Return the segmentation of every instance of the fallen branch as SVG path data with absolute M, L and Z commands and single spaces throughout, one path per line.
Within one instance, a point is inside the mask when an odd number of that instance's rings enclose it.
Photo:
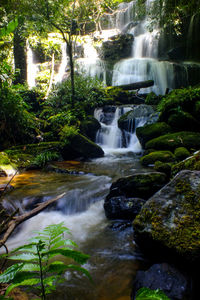
M 8 223 L 6 227 L 8 227 L 3 231 L 6 231 L 3 237 L 0 241 L 0 247 L 1 247 L 6 244 L 5 243 L 9 237 L 18 225 L 19 225 L 23 222 L 31 218 L 36 215 L 42 211 L 48 206 L 54 202 L 62 198 L 65 194 L 66 193 L 64 193 L 54 198 L 49 200 L 42 203 L 38 204 L 38 206 L 32 210 L 31 211 L 19 216 L 15 217 L 9 222 Z

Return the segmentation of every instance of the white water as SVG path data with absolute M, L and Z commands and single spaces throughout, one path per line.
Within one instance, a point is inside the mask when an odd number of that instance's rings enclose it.
M 38 71 L 37 63 L 36 65 L 34 62 L 34 55 L 32 50 L 28 43 L 27 44 L 27 81 L 29 88 L 32 88 L 36 86 L 36 80 L 35 82 L 36 75 Z
M 65 73 L 66 72 L 66 68 L 68 63 L 67 48 L 67 47 L 66 43 L 62 43 L 61 47 L 62 53 L 62 57 L 61 64 L 60 64 L 58 73 L 55 77 L 55 84 L 62 81 Z
M 99 121 L 101 125 L 101 129 L 97 132 L 96 139 L 96 143 L 100 145 L 103 149 L 105 153 L 115 153 L 119 152 L 124 153 L 130 152 L 137 153 L 141 153 L 142 148 L 138 139 L 136 135 L 136 127 L 142 127 L 147 122 L 147 118 L 144 117 L 140 118 L 136 118 L 133 125 L 133 120 L 128 121 L 130 122 L 128 126 L 128 131 L 121 131 L 118 127 L 118 120 L 120 116 L 133 109 L 132 107 L 117 107 L 114 113 L 109 113 L 111 121 L 109 122 L 104 117 L 104 113 L 101 108 L 95 110 L 95 115 L 94 113 L 95 118 Z M 124 138 L 124 143 L 123 141 Z

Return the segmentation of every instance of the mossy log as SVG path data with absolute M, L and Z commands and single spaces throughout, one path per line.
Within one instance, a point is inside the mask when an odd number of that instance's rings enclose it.
M 133 83 L 122 85 L 117 86 L 117 87 L 122 89 L 125 90 L 136 90 L 138 89 L 150 87 L 154 85 L 154 81 L 152 80 L 148 80 L 144 81 Z

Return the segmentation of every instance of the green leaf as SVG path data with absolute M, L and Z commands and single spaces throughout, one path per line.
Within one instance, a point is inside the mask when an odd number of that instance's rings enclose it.
M 14 260 L 27 261 L 38 262 L 38 256 L 32 253 L 20 253 L 22 254 L 13 255 L 9 257 L 10 260 Z
M 25 263 L 21 270 L 21 271 L 38 272 L 40 271 L 40 268 L 38 264 Z
M 6 291 L 6 295 L 8 295 L 10 291 L 14 288 L 18 286 L 32 286 L 37 284 L 40 283 L 40 279 L 34 278 L 30 279 L 26 279 L 18 283 L 14 283 L 9 286 Z
M 56 249 L 60 247 L 69 246 L 78 247 L 76 243 L 69 239 L 64 240 L 66 239 L 61 240 L 59 236 L 58 240 L 57 238 L 55 243 L 55 239 L 54 242 L 53 246 L 51 246 L 51 250 L 52 250 Z
M 164 293 L 164 292 L 158 289 L 156 290 L 152 290 L 148 288 L 144 287 L 144 288 L 139 289 L 136 295 L 136 296 L 135 300 L 170 300 Z
M 17 248 L 10 252 L 11 253 L 15 253 L 19 251 L 26 251 L 30 252 L 35 253 L 37 252 L 37 248 L 36 247 L 37 243 L 32 243 L 24 245 L 23 245 Z
M 77 271 L 81 272 L 87 276 L 90 280 L 92 282 L 93 282 L 92 278 L 90 274 L 85 268 L 81 267 L 80 267 L 76 265 L 69 264 L 68 266 L 67 264 L 67 268 L 73 269 Z
M 0 283 L 6 283 L 12 281 L 15 276 L 17 273 L 18 272 L 23 268 L 24 264 L 22 263 L 17 263 L 10 267 L 6 270 L 5 270 L 3 274 L 0 275 Z
M 75 261 L 81 264 L 85 263 L 89 258 L 89 255 L 83 254 L 83 253 L 72 249 L 68 249 L 60 248 L 61 249 L 57 249 L 48 251 L 48 253 L 44 253 L 43 255 L 47 255 L 48 254 L 50 259 L 51 258 L 54 257 L 58 255 L 62 255 L 66 257 L 71 258 Z

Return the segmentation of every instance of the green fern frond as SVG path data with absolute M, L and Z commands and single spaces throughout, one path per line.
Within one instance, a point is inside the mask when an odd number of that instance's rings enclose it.
M 12 281 L 15 276 L 17 273 L 18 272 L 23 268 L 24 264 L 25 263 L 18 263 L 8 268 L 4 273 L 0 275 L 0 283 L 6 283 Z
M 38 256 L 36 254 L 32 253 L 22 253 L 20 254 L 9 256 L 10 261 L 11 260 L 24 261 L 37 262 L 38 262 Z
M 89 255 L 84 254 L 81 252 L 74 250 L 70 249 L 66 249 L 62 248 L 60 249 L 51 250 L 48 252 L 49 258 L 52 258 L 58 255 L 62 255 L 66 257 L 71 258 L 75 261 L 80 264 L 85 264 L 89 257 Z
M 164 293 L 163 291 L 159 289 L 155 290 L 150 289 L 145 287 L 144 287 L 140 289 L 139 289 L 136 295 L 136 296 L 135 300 L 170 300 Z
M 33 286 L 40 283 L 40 279 L 34 278 L 30 279 L 26 279 L 18 283 L 14 283 L 9 286 L 6 291 L 6 294 L 4 295 L 8 295 L 11 291 L 13 289 L 16 287 L 21 286 Z

